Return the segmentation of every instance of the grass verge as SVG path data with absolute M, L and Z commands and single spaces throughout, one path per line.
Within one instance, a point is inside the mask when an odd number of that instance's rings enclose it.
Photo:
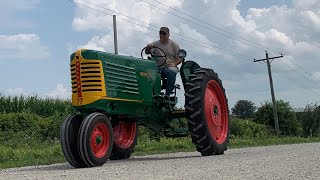
M 59 144 L 45 143 L 39 144 L 32 143 L 32 146 L 28 145 L 25 146 L 11 147 L 7 145 L 0 145 L 0 169 L 2 169 L 14 167 L 18 167 L 34 165 L 41 165 L 57 163 L 65 162 L 61 149 Z M 154 154 L 165 153 L 182 152 L 186 152 L 195 151 L 195 146 L 191 142 L 190 138 L 179 138 L 175 139 L 167 138 L 162 138 L 160 142 L 149 140 L 145 140 L 138 142 L 138 144 L 133 155 L 137 156 Z M 244 147 L 265 146 L 271 145 L 290 144 L 303 143 L 320 142 L 320 137 L 312 138 L 288 137 L 271 137 L 260 139 L 262 138 L 246 139 L 231 139 L 230 142 L 229 148 L 240 148 Z

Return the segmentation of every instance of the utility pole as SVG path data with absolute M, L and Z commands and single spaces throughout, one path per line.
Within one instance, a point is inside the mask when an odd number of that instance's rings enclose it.
M 269 58 L 268 53 L 266 50 L 266 58 L 264 59 L 260 59 L 258 60 L 254 59 L 254 62 L 265 61 L 266 59 L 267 63 L 269 78 L 270 86 L 272 99 L 273 107 L 274 120 L 275 126 L 276 134 L 279 135 L 279 127 L 277 111 L 276 104 L 275 96 L 274 94 L 273 83 L 271 71 L 270 60 L 274 59 L 281 58 L 283 57 L 282 53 L 281 56 L 273 57 Z

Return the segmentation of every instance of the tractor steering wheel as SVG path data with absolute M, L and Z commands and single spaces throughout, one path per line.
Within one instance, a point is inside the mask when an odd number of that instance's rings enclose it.
M 147 55 L 147 59 L 151 59 L 155 57 L 158 58 L 160 58 L 164 60 L 164 62 L 159 65 L 156 66 L 159 67 L 165 64 L 166 64 L 166 54 L 161 48 L 154 46 L 149 50 L 151 51 L 147 50 L 147 47 L 144 47 L 141 52 L 141 58 L 144 59 L 145 59 L 143 55 L 146 54 L 146 55 L 150 54 L 151 56 L 152 57 L 148 56 Z M 157 55 L 157 54 L 161 54 L 162 55 Z M 155 52 L 158 51 L 158 53 Z

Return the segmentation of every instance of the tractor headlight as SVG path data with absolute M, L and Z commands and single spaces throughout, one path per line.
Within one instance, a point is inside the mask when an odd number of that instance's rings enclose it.
M 185 59 L 183 58 L 185 58 L 187 54 L 185 50 L 181 49 L 179 50 L 178 50 L 177 54 L 179 58 Z

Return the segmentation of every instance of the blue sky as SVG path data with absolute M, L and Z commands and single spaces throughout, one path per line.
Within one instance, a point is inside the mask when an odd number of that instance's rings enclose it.
M 28 95 L 37 95 L 43 97 L 70 98 L 70 87 L 69 54 L 79 48 L 87 48 L 113 52 L 112 16 L 81 6 L 77 6 L 67 0 L 46 1 L 42 0 L 5 0 L 0 2 L 0 93 L 7 95 L 21 94 Z M 320 96 L 319 86 L 320 76 L 319 54 L 320 26 L 320 2 L 315 0 L 267 0 L 263 1 L 249 0 L 231 0 L 226 2 L 217 0 L 163 0 L 161 2 L 213 25 L 263 46 L 273 50 L 271 56 L 280 54 L 275 52 L 282 52 L 286 57 L 281 60 L 276 60 L 272 63 L 276 98 L 285 100 L 295 107 L 304 107 L 307 103 L 318 103 Z M 264 48 L 255 48 L 239 42 L 172 15 L 172 9 L 161 5 L 153 0 L 75 0 L 75 2 L 112 14 L 108 9 L 119 12 L 118 17 L 118 26 L 119 54 L 139 56 L 141 50 L 147 43 L 158 39 L 157 32 L 151 30 L 154 26 L 159 27 L 164 25 L 170 27 L 172 34 L 171 38 L 177 41 L 181 47 L 188 51 L 188 58 L 197 61 L 201 66 L 211 68 L 218 72 L 224 84 L 231 108 L 237 100 L 244 99 L 252 101 L 258 106 L 262 103 L 271 100 L 266 65 L 252 62 L 254 58 L 264 58 Z M 177 34 L 182 34 L 208 44 L 220 47 L 253 58 L 249 60 L 240 59 L 236 56 L 230 56 L 211 48 L 196 46 L 181 40 Z M 121 20 L 121 18 L 134 22 L 121 14 L 128 15 L 146 23 L 147 28 L 143 27 Z M 183 92 L 180 92 L 181 106 L 183 102 Z M 155 5 L 165 10 L 158 9 L 151 5 Z

